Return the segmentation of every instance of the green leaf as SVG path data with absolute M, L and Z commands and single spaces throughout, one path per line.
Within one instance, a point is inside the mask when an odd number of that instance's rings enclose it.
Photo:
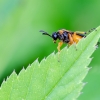
M 43 59 L 39 64 L 38 60 L 37 60 L 27 67 L 27 69 L 22 69 L 18 76 L 17 76 L 15 72 L 13 72 L 9 78 L 5 81 L 2 84 L 0 91 L 0 100 L 74 100 L 79 96 L 84 85 L 84 84 L 82 81 L 85 77 L 88 72 L 89 68 L 87 67 L 91 61 L 91 59 L 90 57 L 95 50 L 96 48 L 96 43 L 97 43 L 100 36 L 100 27 L 98 27 L 95 31 L 91 32 L 86 38 L 84 38 L 76 45 L 77 49 L 76 51 L 74 44 L 68 48 L 65 47 L 65 48 L 61 50 L 60 55 L 57 53 L 58 54 L 53 53 L 50 55 L 45 59 Z M 60 62 L 58 62 L 58 57 L 60 58 Z

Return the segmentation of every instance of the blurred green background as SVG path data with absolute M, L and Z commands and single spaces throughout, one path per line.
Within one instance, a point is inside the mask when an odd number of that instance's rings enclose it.
M 50 33 L 51 34 L 56 31 L 63 28 L 74 31 L 87 31 L 92 28 L 94 28 L 100 25 L 100 0 L 53 0 L 55 1 L 49 0 L 51 1 L 45 0 L 0 0 L 0 84 L 1 84 L 3 80 L 7 78 L 12 72 L 14 69 L 18 74 L 22 68 L 23 67 L 27 68 L 26 67 L 33 62 L 33 61 L 38 58 L 40 62 L 42 58 L 46 57 L 51 53 L 58 50 L 56 50 L 57 44 L 53 44 L 52 39 L 46 36 L 44 36 L 38 31 L 42 29 Z M 84 80 L 84 82 L 88 82 L 88 83 L 84 88 L 82 91 L 83 92 L 78 99 L 79 100 L 100 100 L 100 63 L 99 59 L 100 51 L 100 47 L 94 52 L 93 56 L 92 54 L 93 59 L 89 67 L 93 67 L 92 68 L 87 76 Z

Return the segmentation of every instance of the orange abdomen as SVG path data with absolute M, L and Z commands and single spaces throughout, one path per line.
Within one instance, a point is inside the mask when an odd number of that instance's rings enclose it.
M 72 36 L 74 43 L 78 43 L 81 38 L 82 40 L 82 37 L 78 35 L 77 35 L 75 32 Z

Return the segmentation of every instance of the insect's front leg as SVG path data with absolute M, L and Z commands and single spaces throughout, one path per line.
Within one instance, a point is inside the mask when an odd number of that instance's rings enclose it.
M 63 44 L 63 41 L 60 41 L 58 44 L 58 48 L 57 46 L 58 52 L 60 52 L 60 49 Z

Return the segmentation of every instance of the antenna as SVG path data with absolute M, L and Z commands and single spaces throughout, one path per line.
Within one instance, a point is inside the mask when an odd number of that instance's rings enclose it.
M 38 31 L 41 32 L 42 32 L 43 35 L 47 35 L 51 37 L 52 39 L 52 36 L 46 32 L 42 30 Z

